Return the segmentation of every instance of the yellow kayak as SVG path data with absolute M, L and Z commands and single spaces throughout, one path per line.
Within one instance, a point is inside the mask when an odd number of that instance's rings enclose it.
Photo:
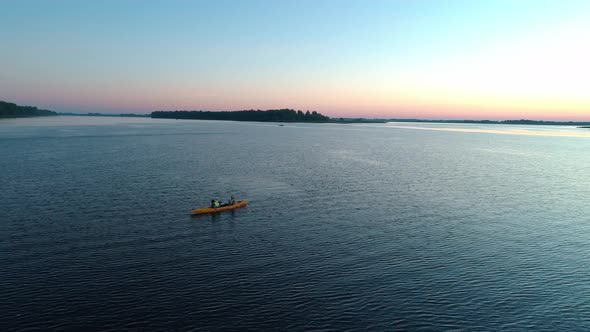
M 211 207 L 192 209 L 191 211 L 191 215 L 196 215 L 214 213 L 218 212 L 231 210 L 245 206 L 247 203 L 246 199 L 241 201 L 237 201 L 235 204 L 231 205 L 221 206 L 217 208 L 209 208 Z

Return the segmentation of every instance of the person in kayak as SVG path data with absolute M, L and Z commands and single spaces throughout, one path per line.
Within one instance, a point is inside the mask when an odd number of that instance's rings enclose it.
M 232 195 L 228 201 L 229 202 L 220 205 L 220 207 L 230 206 L 235 204 L 236 203 L 235 199 L 236 198 Z
M 220 205 L 219 201 L 218 201 L 214 199 L 211 202 L 211 208 L 216 208 L 220 207 Z

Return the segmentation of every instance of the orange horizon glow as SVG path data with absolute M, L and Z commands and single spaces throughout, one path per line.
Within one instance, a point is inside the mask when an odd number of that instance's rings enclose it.
M 274 3 L 256 10 L 247 5 L 237 4 L 234 20 L 227 20 L 228 10 L 211 5 L 188 4 L 182 13 L 151 3 L 144 8 L 145 19 L 138 20 L 133 11 L 111 19 L 112 7 L 97 4 L 92 18 L 81 7 L 71 6 L 46 16 L 54 8 L 32 8 L 16 5 L 5 29 L 10 35 L 0 65 L 0 100 L 50 109 L 60 112 L 147 113 L 158 110 L 201 110 L 224 111 L 288 108 L 315 111 L 331 117 L 503 120 L 518 119 L 570 121 L 590 121 L 590 19 L 590 3 L 583 1 L 541 3 L 526 0 L 517 2 L 476 2 L 442 4 L 434 1 L 398 3 L 390 2 L 309 8 L 291 4 Z M 291 11 L 296 19 L 287 24 L 267 10 Z M 20 13 L 38 24 L 14 30 Z M 116 20 L 107 27 L 97 23 L 108 19 Z M 211 13 L 222 13 L 215 20 Z

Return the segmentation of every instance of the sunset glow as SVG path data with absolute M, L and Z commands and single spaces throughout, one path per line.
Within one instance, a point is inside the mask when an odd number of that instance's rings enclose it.
M 5 4 L 11 14 L 1 22 L 0 99 L 65 112 L 148 113 L 155 110 L 195 109 L 218 110 L 289 108 L 317 111 L 332 117 L 491 119 L 590 120 L 590 2 L 584 1 L 343 1 L 231 1 L 227 2 L 173 1 L 169 2 L 105 1 L 94 2 L 58 1 Z

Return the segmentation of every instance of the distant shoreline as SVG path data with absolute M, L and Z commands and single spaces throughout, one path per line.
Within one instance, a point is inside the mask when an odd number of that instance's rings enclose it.
M 57 113 L 49 110 L 39 109 L 37 107 L 29 106 L 21 106 L 11 102 L 0 101 L 0 119 L 25 118 L 29 117 L 48 116 L 54 116 L 58 115 Z
M 315 111 L 311 112 L 308 110 L 304 112 L 300 110 L 286 109 L 252 110 L 228 111 L 203 111 L 199 110 L 188 111 L 184 110 L 170 111 L 155 111 L 150 114 L 152 118 L 176 119 L 217 120 L 248 121 L 263 122 L 328 122 L 330 118 Z
M 63 116 L 80 116 L 101 117 L 138 117 L 149 118 L 151 114 L 145 114 L 123 113 L 119 114 L 91 113 L 74 113 L 69 112 L 65 113 L 58 113 L 58 115 Z
M 533 120 L 524 119 L 516 120 L 433 120 L 411 119 L 390 119 L 386 122 L 403 122 L 426 123 L 453 123 L 482 124 L 489 124 L 512 125 L 548 125 L 553 126 L 557 125 L 578 126 L 588 126 L 579 128 L 590 128 L 590 122 L 564 121 L 555 121 Z
M 77 116 L 100 117 L 127 117 L 148 118 L 152 118 L 151 114 L 137 114 L 129 113 L 119 114 L 97 113 L 73 113 L 69 112 L 67 113 L 59 113 L 56 115 L 65 116 Z M 386 123 L 387 121 L 376 119 L 354 118 L 339 118 L 335 119 L 331 119 L 323 121 L 313 121 L 316 123 L 344 123 L 342 124 L 351 123 Z M 248 121 L 263 122 L 279 122 L 283 123 L 287 122 L 294 123 L 303 122 L 307 121 L 260 121 L 250 120 Z M 200 119 L 180 118 L 176 120 L 202 120 L 207 121 L 216 119 Z M 219 121 L 239 121 L 237 120 L 216 120 Z M 165 118 L 168 119 L 173 119 L 171 118 Z
M 366 123 L 382 123 L 395 122 L 414 123 L 469 124 L 487 124 L 510 125 L 543 125 L 554 126 L 558 125 L 573 126 L 578 126 L 578 128 L 590 129 L 590 121 L 556 121 L 534 120 L 523 119 L 517 120 L 448 120 L 426 119 L 399 119 L 393 118 L 389 119 L 375 118 L 347 118 L 339 117 L 337 118 L 329 118 L 328 120 L 312 121 L 315 123 L 332 123 L 343 124 Z M 131 117 L 154 118 L 151 114 L 140 114 L 128 113 L 118 114 L 96 113 L 57 113 L 57 115 L 70 116 L 85 116 L 108 117 Z M 180 120 L 218 120 L 237 121 L 228 119 L 205 119 L 177 118 Z M 292 121 L 271 120 L 259 122 L 312 122 L 310 121 Z M 167 119 L 177 119 L 173 117 L 167 117 Z M 257 121 L 255 120 L 243 120 L 246 121 Z

